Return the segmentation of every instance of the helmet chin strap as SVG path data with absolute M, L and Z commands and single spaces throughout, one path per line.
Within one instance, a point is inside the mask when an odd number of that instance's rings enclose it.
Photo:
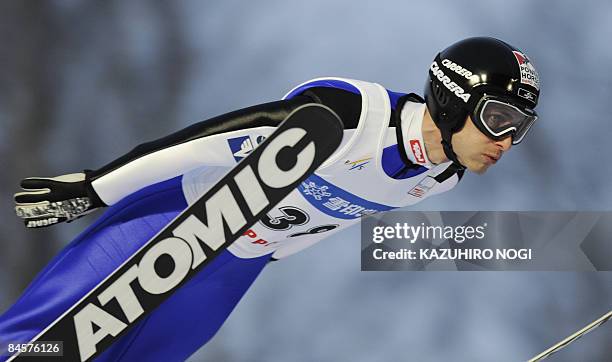
M 442 139 L 441 143 L 443 147 L 443 150 L 447 158 L 452 161 L 458 170 L 464 170 L 467 168 L 460 163 L 457 156 L 452 148 L 451 139 L 453 134 L 449 130 L 445 130 L 441 132 L 442 134 Z

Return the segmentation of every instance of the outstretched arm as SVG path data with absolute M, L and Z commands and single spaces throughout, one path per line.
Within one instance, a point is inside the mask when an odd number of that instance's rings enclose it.
M 294 109 L 301 105 L 311 102 L 310 98 L 304 97 L 297 98 L 258 105 L 228 113 L 190 126 L 180 131 L 157 140 L 140 145 L 125 155 L 95 171 L 87 174 L 94 190 L 105 204 L 110 205 L 118 201 L 125 196 L 141 188 L 177 176 L 202 165 L 217 166 L 230 166 L 236 162 L 226 150 L 228 137 L 237 137 L 256 129 L 261 129 L 270 132 Z
M 24 192 L 15 194 L 16 209 L 17 215 L 23 218 L 27 227 L 40 227 L 74 219 L 84 215 L 97 208 L 113 204 L 133 192 L 146 186 L 177 176 L 197 167 L 205 165 L 218 166 L 235 164 L 231 153 L 221 151 L 227 149 L 227 138 L 245 135 L 257 128 L 266 134 L 283 121 L 290 112 L 301 105 L 315 102 L 327 105 L 339 114 L 347 128 L 355 128 L 359 117 L 360 103 L 360 96 L 345 91 L 328 88 L 313 88 L 305 94 L 291 99 L 262 104 L 228 113 L 190 126 L 180 131 L 157 140 L 141 144 L 123 156 L 96 170 L 50 178 L 26 178 L 21 183 Z

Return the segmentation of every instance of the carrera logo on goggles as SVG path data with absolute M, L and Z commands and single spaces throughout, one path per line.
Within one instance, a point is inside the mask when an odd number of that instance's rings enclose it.
M 433 75 L 452 93 L 457 97 L 461 99 L 466 103 L 469 101 L 471 94 L 465 92 L 463 88 L 457 84 L 444 74 L 443 70 L 440 69 L 438 64 L 434 61 L 431 65 L 430 69 Z

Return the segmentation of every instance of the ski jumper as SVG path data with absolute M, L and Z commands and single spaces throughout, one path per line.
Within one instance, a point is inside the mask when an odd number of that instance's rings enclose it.
M 284 102 L 290 102 L 315 89 L 332 89 L 359 96 L 360 107 L 354 129 L 345 129 L 342 143 L 336 152 L 312 175 L 261 220 L 160 306 L 138 323 L 125 335 L 98 357 L 96 361 L 183 361 L 212 338 L 267 263 L 293 254 L 358 221 L 361 216 L 415 204 L 429 196 L 449 190 L 457 184 L 461 175 L 451 168 L 451 162 L 434 165 L 427 159 L 421 129 L 425 105 L 398 93 L 390 92 L 378 84 L 341 78 L 323 78 L 307 82 L 295 88 L 284 97 Z M 235 129 L 185 141 L 150 152 L 141 154 L 93 181 L 92 185 L 102 200 L 111 206 L 101 217 L 61 251 L 36 277 L 13 306 L 0 316 L 0 354 L 8 343 L 27 343 L 102 280 L 184 209 L 210 188 L 234 165 L 275 129 L 270 123 L 244 129 Z

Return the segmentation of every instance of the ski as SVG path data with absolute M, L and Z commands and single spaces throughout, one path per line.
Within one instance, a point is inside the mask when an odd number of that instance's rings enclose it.
M 528 360 L 528 362 L 534 362 L 541 361 L 549 357 L 560 350 L 566 347 L 570 344 L 583 336 L 593 330 L 599 327 L 611 319 L 612 319 L 612 310 L 607 313 L 598 319 L 556 344 L 534 357 Z
M 90 361 L 100 354 L 134 325 L 163 302 L 225 249 L 291 192 L 329 157 L 340 144 L 343 133 L 343 126 L 338 116 L 330 109 L 321 105 L 310 104 L 296 108 L 267 139 L 237 165 L 223 178 L 199 199 L 181 213 L 107 277 L 33 339 L 29 343 L 43 343 L 47 341 L 63 341 L 62 360 L 75 361 Z M 29 360 L 37 357 L 15 354 L 9 360 Z

